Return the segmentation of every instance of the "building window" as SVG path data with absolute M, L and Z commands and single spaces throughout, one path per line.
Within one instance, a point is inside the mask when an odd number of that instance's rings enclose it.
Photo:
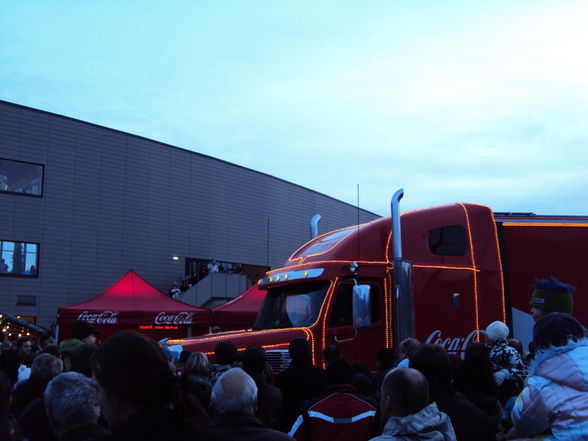
M 0 241 L 0 276 L 33 277 L 38 277 L 38 266 L 39 244 L 35 243 L 4 241 Z
M 43 176 L 44 166 L 40 164 L 3 159 L 0 158 L 0 192 L 6 193 L 27 195 L 40 197 L 42 194 Z
M 438 255 L 461 256 L 465 255 L 467 248 L 467 242 L 466 231 L 464 227 L 460 225 L 452 225 L 443 227 L 430 231 L 429 236 L 429 248 L 432 253 Z

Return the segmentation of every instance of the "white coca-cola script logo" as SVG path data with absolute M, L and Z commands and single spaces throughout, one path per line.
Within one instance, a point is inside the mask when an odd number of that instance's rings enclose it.
M 160 312 L 155 318 L 155 323 L 158 324 L 183 325 L 188 325 L 192 324 L 193 318 L 193 313 L 183 312 L 175 313 L 170 313 Z
M 443 338 L 442 331 L 440 330 L 436 330 L 427 338 L 426 343 L 431 344 L 442 346 L 449 353 L 453 353 L 465 350 L 469 344 L 473 341 L 478 331 L 472 331 L 467 337 Z M 461 353 L 462 357 L 463 357 L 463 352 Z
M 77 320 L 81 320 L 85 321 L 89 323 L 102 324 L 107 324 L 112 325 L 118 323 L 118 311 L 107 311 L 92 313 L 87 312 L 89 311 L 84 311 L 77 316 Z

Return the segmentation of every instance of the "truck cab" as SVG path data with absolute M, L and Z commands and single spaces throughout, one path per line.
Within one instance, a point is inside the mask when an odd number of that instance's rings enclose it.
M 337 344 L 346 360 L 362 362 L 375 370 L 377 349 L 394 347 L 394 280 L 395 276 L 392 225 L 390 216 L 367 223 L 338 230 L 316 237 L 295 251 L 282 268 L 270 271 L 259 282 L 260 288 L 267 289 L 267 294 L 253 329 L 208 335 L 169 342 L 182 345 L 186 350 L 206 352 L 211 357 L 217 342 L 226 339 L 233 341 L 239 350 L 256 345 L 266 349 L 269 362 L 277 372 L 289 364 L 288 345 L 293 338 L 302 336 L 310 342 L 314 364 L 323 365 L 322 352 L 327 344 Z M 400 216 L 403 255 L 412 265 L 412 283 L 415 301 L 412 311 L 396 311 L 401 314 L 413 314 L 417 338 L 423 342 L 443 345 L 448 351 L 463 351 L 470 341 L 478 339 L 481 330 L 494 320 L 506 321 L 506 305 L 503 276 L 497 232 L 492 211 L 484 206 L 458 203 L 408 212 Z

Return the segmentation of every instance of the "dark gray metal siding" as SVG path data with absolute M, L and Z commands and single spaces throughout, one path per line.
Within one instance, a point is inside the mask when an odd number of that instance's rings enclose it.
M 0 311 L 16 314 L 37 316 L 39 325 L 48 327 L 55 320 L 57 307 L 84 301 L 102 291 L 131 268 L 163 291 L 184 274 L 184 257 L 204 258 L 258 265 L 280 266 L 294 250 L 309 239 L 309 221 L 316 212 L 323 216 L 318 231 L 323 232 L 357 223 L 357 208 L 319 193 L 259 172 L 165 144 L 72 119 L 0 101 L 0 157 L 45 164 L 43 198 L 0 193 L 0 239 L 40 243 L 39 277 L 35 279 L 0 277 Z M 17 306 L 18 295 L 37 296 L 37 306 Z M 362 222 L 374 219 L 376 215 L 362 210 L 359 217 Z M 180 256 L 180 261 L 172 261 L 173 255 Z

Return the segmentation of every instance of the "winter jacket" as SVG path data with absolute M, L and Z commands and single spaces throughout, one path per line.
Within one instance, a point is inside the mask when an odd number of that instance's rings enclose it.
M 506 380 L 516 380 L 518 379 L 523 380 L 526 375 L 526 371 L 525 366 L 517 350 L 507 344 L 506 340 L 500 340 L 490 349 L 490 359 L 494 373 L 494 378 L 498 387 Z
M 211 387 L 213 387 L 219 377 L 233 367 L 232 365 L 222 365 L 214 363 L 212 363 L 210 369 L 210 381 Z
M 293 361 L 289 367 L 283 371 L 279 373 L 276 379 L 276 386 L 283 392 L 283 417 L 280 429 L 286 431 L 290 430 L 296 418 L 299 414 L 299 409 L 303 402 L 314 397 L 321 396 L 324 392 L 324 384 L 325 372 L 320 368 L 312 365 L 310 361 L 306 362 L 299 362 Z
M 177 441 L 187 440 L 210 441 L 224 441 L 228 439 L 204 430 L 190 429 L 183 424 L 180 417 L 176 411 L 168 408 L 158 407 L 141 409 L 127 419 L 122 426 L 112 429 L 112 434 L 104 437 L 102 441 L 160 441 L 164 440 Z
M 449 417 L 445 414 L 439 411 L 435 403 L 431 403 L 416 414 L 409 415 L 405 417 L 391 417 L 386 423 L 382 435 L 372 439 L 372 441 L 456 441 L 456 437 Z
M 440 412 L 444 413 L 449 417 L 457 439 L 459 441 L 495 441 L 495 426 L 485 412 L 466 399 L 462 398 L 452 389 L 451 385 L 442 383 L 430 385 L 430 397 L 436 404 Z
M 259 419 L 266 427 L 276 429 L 281 416 L 281 412 L 283 407 L 283 395 L 280 389 L 269 384 L 264 375 L 260 374 L 252 373 L 251 376 L 254 380 L 258 389 L 258 398 L 257 409 L 254 416 Z
M 217 415 L 210 423 L 209 426 L 211 433 L 221 435 L 232 441 L 295 441 L 286 434 L 282 432 L 265 427 L 262 422 L 253 416 L 232 414 Z
M 333 385 L 327 389 L 328 394 L 304 402 L 302 406 L 302 412 L 295 421 L 289 434 L 298 441 L 366 441 L 376 434 L 378 426 L 377 419 L 377 403 L 371 399 L 358 394 L 351 385 Z
M 60 437 L 58 441 L 98 441 L 110 434 L 110 431 L 98 424 L 88 424 L 81 426 L 77 427 L 67 432 Z
M 545 350 L 537 352 L 529 368 L 530 375 L 527 384 L 515 403 L 512 413 L 513 423 L 518 431 L 529 436 L 541 435 L 543 440 L 588 440 L 588 338 L 577 342 L 570 341 L 566 346 L 558 347 L 551 347 Z

